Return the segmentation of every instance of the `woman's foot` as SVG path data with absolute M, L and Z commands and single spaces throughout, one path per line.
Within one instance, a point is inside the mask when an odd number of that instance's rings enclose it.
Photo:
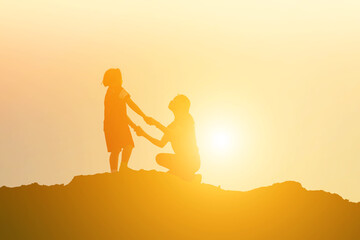
M 202 179 L 202 175 L 200 174 L 195 174 L 192 180 L 191 181 L 191 182 L 196 183 L 201 183 Z

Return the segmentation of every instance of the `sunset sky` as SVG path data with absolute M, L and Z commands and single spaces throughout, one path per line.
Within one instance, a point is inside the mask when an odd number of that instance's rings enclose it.
M 203 181 L 227 189 L 243 191 L 287 180 L 297 181 L 309 189 L 330 191 L 357 203 L 360 199 L 360 0 L 331 1 L 327 0 L 179 1 L 136 1 L 83 1 L 8 1 L 0 0 L 0 110 L 0 185 L 15 186 L 37 182 L 44 184 L 68 183 L 74 175 L 102 173 L 110 170 L 103 131 L 103 104 L 106 88 L 101 83 L 104 72 L 110 68 L 120 68 L 123 74 L 124 86 L 144 112 L 165 124 L 172 122 L 172 114 L 167 107 L 170 100 L 179 93 L 187 95 L 191 101 L 191 113 L 195 120 L 197 137 L 202 161 L 200 172 L 203 176 Z M 160 150 L 145 140 L 134 135 L 135 147 L 129 166 L 134 169 L 165 170 L 155 164 L 154 158 L 157 153 L 171 151 L 170 146 Z M 146 124 L 129 110 L 131 119 L 159 138 L 161 133 Z

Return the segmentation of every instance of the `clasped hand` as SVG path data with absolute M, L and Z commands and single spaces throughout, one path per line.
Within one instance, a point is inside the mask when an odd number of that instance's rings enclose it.
M 148 125 L 154 125 L 156 124 L 156 120 L 151 117 L 146 116 L 145 115 L 144 120 Z M 134 129 L 134 130 L 138 137 L 139 136 L 144 136 L 145 132 L 144 131 L 140 126 L 136 126 Z
M 148 116 L 144 117 L 144 121 L 149 125 L 155 125 L 156 124 L 156 120 L 151 117 L 146 117 Z

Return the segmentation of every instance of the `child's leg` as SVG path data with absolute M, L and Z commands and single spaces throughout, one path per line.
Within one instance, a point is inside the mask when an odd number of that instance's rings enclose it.
M 123 148 L 122 155 L 121 163 L 120 168 L 121 169 L 127 168 L 129 166 L 127 166 L 133 149 L 133 146 L 131 145 L 127 145 L 127 146 Z
M 110 164 L 111 172 L 117 172 L 118 164 L 118 160 L 120 152 L 116 152 L 114 151 L 110 153 L 110 157 L 109 160 Z

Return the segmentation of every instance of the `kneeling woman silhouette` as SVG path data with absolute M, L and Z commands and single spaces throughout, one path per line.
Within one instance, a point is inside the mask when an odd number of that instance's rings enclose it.
M 156 156 L 156 162 L 160 165 L 170 170 L 168 172 L 190 181 L 195 180 L 201 181 L 201 176 L 194 174 L 200 169 L 200 158 L 196 141 L 195 132 L 194 121 L 189 112 L 190 102 L 186 96 L 182 95 L 177 95 L 170 103 L 168 107 L 174 113 L 174 120 L 170 125 L 166 127 L 152 118 L 146 118 L 145 120 L 149 125 L 153 125 L 155 126 L 164 133 L 163 137 L 159 140 L 152 137 L 140 128 L 135 129 L 138 136 L 143 136 L 152 143 L 157 146 L 163 148 L 170 141 L 175 154 L 165 153 L 161 153 Z
M 103 85 L 108 87 L 105 98 L 105 102 L 104 131 L 107 148 L 110 153 L 110 164 L 111 172 L 117 172 L 118 168 L 118 160 L 120 152 L 122 151 L 121 169 L 126 169 L 134 144 L 130 130 L 129 125 L 136 130 L 138 127 L 127 117 L 126 106 L 127 105 L 138 114 L 148 121 L 149 119 L 132 100 L 129 94 L 122 86 L 122 78 L 120 69 L 110 69 L 105 72 L 103 80 Z

